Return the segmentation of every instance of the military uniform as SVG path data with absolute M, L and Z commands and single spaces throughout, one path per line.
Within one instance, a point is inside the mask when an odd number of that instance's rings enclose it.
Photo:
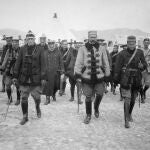
M 14 76 L 14 83 L 17 78 L 20 85 L 21 97 L 21 105 L 23 114 L 23 118 L 20 124 L 23 125 L 28 121 L 28 99 L 30 93 L 34 99 L 36 107 L 37 115 L 40 119 L 41 115 L 40 105 L 41 99 L 40 100 L 41 88 L 41 80 L 44 85 L 46 78 L 45 62 L 44 57 L 44 51 L 41 47 L 36 45 L 35 43 L 30 44 L 30 46 L 29 43 L 24 46 L 20 48 L 20 52 L 17 60 L 15 64 L 13 78 Z M 28 40 L 34 40 L 34 35 L 30 30 L 26 36 L 27 41 L 30 42 L 32 42 Z
M 124 50 L 120 52 L 117 58 L 114 71 L 114 81 L 116 84 L 120 83 L 121 85 L 121 90 L 122 96 L 124 100 L 124 111 L 125 127 L 128 128 L 130 127 L 129 122 L 129 121 L 133 121 L 132 116 L 132 111 L 134 107 L 136 96 L 137 98 L 137 94 L 141 87 L 141 83 L 142 79 L 141 73 L 146 67 L 146 63 L 144 57 L 143 51 L 139 49 L 136 49 L 136 45 L 135 43 L 135 48 L 131 50 L 128 45 L 128 47 L 127 50 Z M 136 43 L 136 37 L 132 36 L 129 36 L 127 40 L 128 40 L 128 44 L 130 42 L 132 42 Z M 127 65 L 130 59 L 133 55 L 135 55 L 131 61 L 127 67 Z
M 9 105 L 12 101 L 12 97 L 11 93 L 12 93 L 11 89 L 11 85 L 13 84 L 12 78 L 14 65 L 16 61 L 18 54 L 18 50 L 14 49 L 12 45 L 12 43 L 5 45 L 3 49 L 2 60 L 1 58 L 2 64 L 1 68 L 4 72 L 4 82 L 6 87 L 6 91 L 8 96 L 8 103 Z M 20 95 L 18 93 L 20 92 L 17 92 L 17 98 L 17 99 L 21 98 L 19 97 Z
M 64 48 L 61 46 L 60 46 L 59 50 L 60 50 L 61 55 L 64 65 L 64 70 L 66 73 L 66 70 L 65 66 L 66 60 L 69 50 L 69 48 L 68 47 Z M 67 77 L 65 74 L 64 77 L 61 81 L 60 85 L 60 89 L 59 94 L 61 97 L 64 93 L 65 94 L 66 83 Z M 66 43 L 67 41 L 66 40 L 62 40 L 61 44 L 64 42 Z
M 145 103 L 146 96 L 146 92 L 149 88 L 150 84 L 150 49 L 148 48 L 144 48 L 143 50 L 145 59 L 147 63 L 147 67 L 146 70 L 144 70 L 142 74 L 143 78 L 143 88 L 141 90 L 141 102 L 144 103 Z M 150 42 L 150 41 L 147 37 L 145 40 L 144 38 L 144 42 Z
M 99 118 L 99 105 L 102 99 L 104 91 L 105 91 L 104 82 L 104 77 L 110 75 L 110 68 L 106 51 L 104 47 L 100 47 L 98 43 L 95 41 L 92 42 L 91 37 L 96 38 L 97 36 L 97 32 L 93 31 L 92 31 L 88 33 L 90 41 L 85 44 L 85 46 L 84 46 L 79 49 L 75 65 L 75 70 L 74 68 L 76 79 L 77 77 L 77 82 L 80 78 L 82 81 L 82 87 L 83 93 L 86 97 L 85 103 L 86 109 L 86 117 L 84 121 L 84 123 L 88 124 L 90 122 L 92 113 L 92 96 L 96 94 L 96 96 L 94 104 L 95 113 L 95 117 Z

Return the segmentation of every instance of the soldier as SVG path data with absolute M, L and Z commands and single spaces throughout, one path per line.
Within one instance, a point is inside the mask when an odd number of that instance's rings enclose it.
M 58 89 L 59 91 L 60 87 L 60 78 L 64 78 L 64 66 L 60 51 L 59 50 L 56 46 L 54 41 L 49 41 L 48 44 L 48 50 L 46 51 L 45 52 L 46 65 L 47 75 L 47 80 L 48 78 L 46 85 L 43 90 L 43 94 L 46 95 L 46 102 L 43 104 L 48 105 L 50 102 L 50 96 L 52 96 L 54 101 L 56 101 L 56 93 Z
M 69 51 L 67 56 L 65 65 L 66 69 L 66 76 L 70 77 L 69 78 L 70 86 L 71 97 L 69 101 L 72 101 L 70 102 L 74 101 L 74 93 L 75 89 L 76 81 L 74 74 L 74 68 L 76 60 L 77 55 L 79 48 L 76 42 L 75 44 L 75 48 L 70 49 L 70 51 Z M 82 104 L 81 100 L 79 103 Z
M 141 92 L 141 103 L 145 103 L 146 96 L 146 92 L 149 88 L 150 84 L 150 51 L 149 47 L 150 43 L 150 39 L 149 38 L 145 38 L 143 42 L 144 46 L 144 49 L 143 49 L 146 62 L 147 62 L 147 66 L 146 70 L 144 70 L 142 74 L 143 76 L 144 83 L 144 87 L 142 88 L 140 94 Z
M 112 68 L 111 75 L 113 78 L 114 74 L 114 69 L 116 61 L 116 60 L 118 53 L 118 45 L 114 45 L 113 51 L 110 53 L 110 55 L 112 62 Z M 112 79 L 111 84 L 111 93 L 112 91 L 115 96 L 116 94 L 115 92 L 116 86 L 113 81 Z
M 127 50 L 124 50 L 120 52 L 117 58 L 114 73 L 114 81 L 116 84 L 120 83 L 121 85 L 121 90 L 122 96 L 124 99 L 124 114 L 125 124 L 125 128 L 129 128 L 130 126 L 129 121 L 133 121 L 132 116 L 132 112 L 134 107 L 135 101 L 136 98 L 141 87 L 141 82 L 142 78 L 141 71 L 145 69 L 146 68 L 146 64 L 144 56 L 143 51 L 139 49 L 136 49 L 136 37 L 134 36 L 128 36 L 127 39 Z
M 28 100 L 29 94 L 31 94 L 35 102 L 37 117 L 40 118 L 41 116 L 40 104 L 41 100 L 40 96 L 41 92 L 41 85 L 43 85 L 44 86 L 46 82 L 46 72 L 45 68 L 44 51 L 41 47 L 36 45 L 35 42 L 35 37 L 31 30 L 29 31 L 26 36 L 26 40 L 27 44 L 20 48 L 20 52 L 17 60 L 15 64 L 13 77 L 15 78 L 13 79 L 14 83 L 16 83 L 18 79 L 18 81 L 20 85 L 21 97 L 21 105 L 23 114 L 23 118 L 20 123 L 22 125 L 24 125 L 28 120 Z
M 3 40 L 6 40 L 6 44 L 3 48 L 3 50 L 1 58 L 1 64 L 0 62 L 1 66 L 4 60 L 4 58 L 6 54 L 7 50 L 12 48 L 12 38 L 14 37 L 10 36 L 5 36 L 4 34 Z M 3 73 L 2 78 L 2 88 L 1 92 L 5 92 L 5 73 L 3 71 L 5 70 L 2 70 Z M 2 68 L 1 67 L 1 69 L 2 69 Z M 3 69 L 4 69 L 4 68 L 3 67 Z
M 13 69 L 15 62 L 17 57 L 18 51 L 16 51 L 14 44 L 14 42 L 12 46 L 13 38 L 11 37 L 6 37 L 7 45 L 4 47 L 2 57 L 2 63 L 1 68 L 4 72 L 4 77 L 5 75 L 4 82 L 6 87 L 7 97 L 8 95 L 8 100 L 7 104 L 8 104 L 12 103 L 13 99 L 12 101 L 12 91 L 11 87 L 13 83 L 12 81 Z M 19 99 L 19 95 L 16 96 L 18 96 L 17 98 Z
M 100 117 L 99 116 L 99 106 L 103 96 L 104 90 L 105 92 L 104 81 L 104 77 L 107 76 L 107 78 L 110 74 L 110 68 L 106 51 L 104 47 L 100 47 L 98 43 L 97 42 L 97 32 L 95 31 L 89 31 L 88 34 L 88 41 L 84 46 L 79 49 L 75 65 L 75 75 L 78 83 L 82 81 L 82 87 L 83 93 L 86 97 L 85 101 L 86 111 L 86 116 L 84 122 L 86 124 L 88 124 L 90 122 L 92 113 L 92 99 L 91 101 L 92 96 L 96 94 L 94 105 L 95 112 L 94 113 L 96 118 Z
M 65 66 L 66 59 L 69 51 L 67 40 L 62 40 L 61 43 L 59 50 L 60 50 L 64 65 Z M 66 82 L 67 78 L 68 77 L 64 75 L 64 78 L 61 80 L 60 87 L 59 95 L 61 96 L 65 94 Z M 66 72 L 66 68 L 64 68 L 65 73 Z
M 12 47 L 15 53 L 15 59 L 17 60 L 19 53 L 20 49 L 19 44 L 19 40 L 22 40 L 20 38 L 16 38 L 15 40 L 13 37 Z M 20 103 L 20 96 L 19 83 L 18 83 L 14 86 L 16 86 L 17 97 L 17 101 L 16 101 L 15 105 L 19 105 Z M 14 63 L 13 68 L 15 64 L 16 63 Z
M 48 48 L 47 44 L 46 43 L 46 37 L 43 33 L 42 36 L 40 38 L 40 42 L 39 46 L 42 46 L 44 49 L 45 50 L 49 49 Z

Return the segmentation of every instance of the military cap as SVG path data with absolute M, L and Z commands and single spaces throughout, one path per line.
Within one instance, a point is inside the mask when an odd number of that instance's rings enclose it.
M 127 37 L 127 42 L 134 41 L 136 42 L 136 37 L 132 35 Z
M 34 34 L 30 29 L 26 35 L 26 38 L 35 38 L 35 35 Z
M 40 38 L 46 39 L 46 35 L 44 34 L 42 34 Z
M 13 41 L 18 41 L 18 43 L 21 39 L 22 40 L 20 35 L 17 37 L 13 37 Z
M 97 31 L 89 31 L 88 34 L 89 39 L 91 37 L 97 38 Z
M 146 38 L 142 41 L 146 41 L 150 42 L 150 39 L 148 38 Z
M 106 40 L 102 39 L 97 39 L 97 42 L 104 42 Z
M 127 44 L 124 44 L 120 46 L 120 48 L 124 48 L 127 47 Z
M 48 44 L 54 44 L 56 42 L 53 40 L 48 39 Z
M 66 38 L 65 40 L 62 40 L 61 43 L 67 42 Z
M 1 40 L 13 39 L 13 36 L 11 36 L 3 35 L 3 39 Z

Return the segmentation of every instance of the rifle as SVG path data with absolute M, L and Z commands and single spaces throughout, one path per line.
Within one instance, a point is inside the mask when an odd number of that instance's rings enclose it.
M 81 94 L 82 96 L 81 87 L 81 82 L 77 81 L 77 99 L 78 103 L 77 101 L 78 109 L 77 113 L 78 112 L 79 114 L 79 104 L 81 104 Z

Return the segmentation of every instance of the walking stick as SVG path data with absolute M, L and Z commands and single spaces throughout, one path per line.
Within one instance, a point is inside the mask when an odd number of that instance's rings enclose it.
M 11 96 L 8 100 L 8 105 L 7 106 L 6 113 L 1 114 L 3 117 L 4 115 L 4 117 L 3 121 L 0 121 L 0 123 L 7 121 L 6 120 L 9 109 L 11 98 Z M 13 83 L 12 93 L 13 93 L 15 85 Z
M 81 82 L 77 81 L 77 99 L 78 103 L 77 101 L 78 108 L 77 112 L 79 113 L 79 105 L 81 101 L 81 93 L 82 95 L 81 90 Z

